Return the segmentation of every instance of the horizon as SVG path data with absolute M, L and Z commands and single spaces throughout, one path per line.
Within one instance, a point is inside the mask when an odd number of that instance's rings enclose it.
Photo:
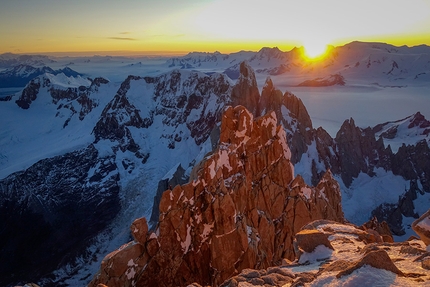
M 282 52 L 290 52 L 295 49 L 307 49 L 303 46 L 294 46 L 288 49 L 281 49 L 278 45 L 272 46 L 264 45 L 259 48 L 251 50 L 252 49 L 243 49 L 225 52 L 218 49 L 210 51 L 200 51 L 196 50 L 182 51 L 133 51 L 129 50 L 105 51 L 80 51 L 46 52 L 31 52 L 27 53 L 7 51 L 7 52 L 0 53 L 0 55 L 12 54 L 13 55 L 35 55 L 57 57 L 89 57 L 98 56 L 105 57 L 105 56 L 120 57 L 179 57 L 187 55 L 191 53 L 204 53 L 211 54 L 215 53 L 228 54 L 232 54 L 242 52 L 257 52 L 265 48 L 269 48 L 272 49 L 277 48 Z M 387 44 L 398 48 L 403 47 L 414 48 L 412 47 L 426 46 L 430 47 L 430 44 L 418 44 L 414 45 L 402 44 L 396 44 L 380 41 L 366 41 L 355 40 L 339 45 L 335 45 L 327 44 L 327 48 L 331 46 L 335 48 L 344 46 L 356 42 L 374 44 Z
M 291 1 L 269 0 L 263 3 L 256 0 L 207 0 L 203 1 L 195 0 L 174 1 L 168 0 L 157 2 L 148 0 L 123 2 L 96 0 L 90 2 L 81 0 L 62 2 L 51 0 L 4 0 L 1 5 L 0 14 L 0 54 L 9 52 L 19 54 L 78 53 L 118 53 L 122 55 L 184 54 L 188 51 L 219 51 L 223 53 L 230 53 L 243 50 L 254 51 L 262 47 L 278 47 L 284 51 L 303 46 L 309 49 L 326 45 L 340 46 L 353 41 L 388 43 L 397 46 L 430 45 L 430 0 L 395 1 L 381 0 L 376 2 L 370 0 L 337 2 L 333 0 L 314 1 L 308 0 L 299 2 Z

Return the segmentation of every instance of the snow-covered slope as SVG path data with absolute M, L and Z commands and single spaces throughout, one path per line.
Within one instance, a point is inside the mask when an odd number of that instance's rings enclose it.
M 417 113 L 406 118 L 398 121 L 384 123 L 379 125 L 374 128 L 376 132 L 376 137 L 382 137 L 386 146 L 389 145 L 393 151 L 397 151 L 402 145 L 415 145 L 419 142 L 423 140 L 428 143 L 430 142 L 430 123 L 419 111 Z
M 38 160 L 65 153 L 88 145 L 94 140 L 91 131 L 99 117 L 103 108 L 110 100 L 108 95 L 114 93 L 116 87 L 100 77 L 92 82 L 82 78 L 66 77 L 63 73 L 56 76 L 49 74 L 44 74 L 31 81 L 21 93 L 17 93 L 10 101 L 4 102 L 0 105 L 2 121 L 0 144 L 0 179 L 13 172 L 27 168 Z

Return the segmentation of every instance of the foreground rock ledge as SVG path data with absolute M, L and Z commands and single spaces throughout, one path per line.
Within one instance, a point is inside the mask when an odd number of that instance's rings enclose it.
M 303 250 L 298 259 L 293 262 L 286 262 L 280 266 L 257 270 L 247 269 L 224 282 L 220 287 L 257 286 L 359 286 L 367 282 L 374 286 L 430 286 L 430 274 L 426 268 L 426 263 L 430 258 L 430 253 L 426 251 L 426 246 L 423 241 L 415 238 L 405 242 L 394 243 L 390 242 L 372 241 L 379 232 L 369 229 L 364 230 L 351 224 L 345 224 L 324 220 L 318 220 L 304 226 L 296 236 L 298 248 Z M 199 287 L 195 283 L 193 287 Z
M 284 129 L 276 124 L 277 120 L 274 112 L 254 120 L 253 115 L 242 106 L 228 107 L 222 117 L 219 147 L 203 161 L 195 167 L 189 183 L 164 192 L 160 204 L 160 217 L 155 232 L 148 233 L 144 239 L 139 229 L 146 230 L 146 220 L 140 220 L 133 224 L 132 230 L 135 240 L 106 256 L 98 273 L 89 286 L 97 286 L 100 282 L 110 287 L 119 286 L 185 286 L 194 282 L 203 285 L 219 286 L 227 279 L 247 268 L 260 269 L 281 264 L 284 259 L 293 260 L 296 256 L 293 244 L 294 236 L 305 224 L 318 219 L 327 219 L 343 222 L 344 218 L 341 206 L 341 195 L 339 186 L 328 170 L 316 187 L 308 187 L 300 176 L 294 178 L 293 166 L 290 161 L 291 153 L 287 143 Z

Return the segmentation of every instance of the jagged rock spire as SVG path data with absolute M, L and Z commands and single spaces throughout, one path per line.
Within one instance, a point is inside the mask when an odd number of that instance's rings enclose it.
M 231 102 L 232 106 L 241 105 L 247 108 L 253 115 L 258 115 L 258 104 L 260 99 L 260 95 L 254 71 L 247 61 L 245 61 L 240 64 L 240 71 L 239 77 L 232 91 L 231 98 Z
M 329 170 L 316 187 L 308 187 L 300 176 L 294 179 L 293 166 L 291 162 L 291 152 L 287 144 L 285 131 L 282 126 L 278 126 L 275 112 L 255 119 L 251 112 L 242 106 L 228 107 L 222 117 L 219 147 L 214 152 L 194 168 L 189 183 L 164 192 L 160 202 L 160 213 L 159 222 L 155 230 L 142 239 L 141 235 L 132 242 L 106 257 L 99 273 L 89 286 L 95 286 L 99 283 L 104 283 L 111 287 L 132 284 L 139 286 L 185 286 L 194 282 L 205 285 L 218 286 L 228 278 L 247 268 L 266 268 L 280 263 L 283 258 L 294 259 L 293 236 L 304 225 L 315 219 L 345 220 L 340 204 L 341 195 L 339 186 Z

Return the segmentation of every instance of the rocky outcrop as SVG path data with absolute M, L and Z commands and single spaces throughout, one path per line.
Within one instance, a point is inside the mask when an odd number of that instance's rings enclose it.
M 365 231 L 374 236 L 374 242 L 394 242 L 394 240 L 389 226 L 387 222 L 386 221 L 378 222 L 378 218 L 374 217 L 372 219 L 360 226 L 360 230 L 361 229 Z
M 323 286 L 329 283 L 334 286 L 340 286 L 348 282 L 372 282 L 372 284 L 382 285 L 386 284 L 386 271 L 392 272 L 389 279 L 404 286 L 427 286 L 430 282 L 430 277 L 425 270 L 427 265 L 428 253 L 423 242 L 419 240 L 414 240 L 398 243 L 390 243 L 379 241 L 372 241 L 374 234 L 371 229 L 363 230 L 352 224 L 345 224 L 324 220 L 317 220 L 306 225 L 296 235 L 296 242 L 301 251 L 297 259 L 292 262 L 285 261 L 281 265 L 264 269 L 245 269 L 237 275 L 225 281 L 221 286 L 226 287 L 251 286 L 303 286 L 307 283 L 313 286 Z M 373 270 L 362 270 L 370 266 Z
M 430 209 L 414 222 L 413 222 L 412 226 L 413 230 L 417 233 L 426 245 L 430 245 Z
M 343 270 L 336 275 L 337 279 L 350 274 L 354 271 L 364 266 L 364 265 L 368 265 L 378 269 L 383 269 L 391 272 L 400 276 L 404 276 L 403 272 L 400 271 L 395 265 L 388 255 L 386 251 L 380 249 L 376 250 L 372 250 L 370 251 L 358 261 L 354 263 L 348 268 Z
M 32 80 L 23 90 L 18 100 L 15 101 L 18 106 L 23 109 L 28 109 L 33 101 L 36 100 L 41 84 L 39 78 L 35 78 L 37 79 Z
M 316 187 L 308 187 L 300 176 L 294 179 L 293 167 L 290 160 L 291 155 L 283 128 L 277 125 L 277 120 L 274 112 L 254 120 L 253 115 L 242 106 L 227 108 L 222 117 L 219 148 L 201 163 L 196 166 L 189 183 L 164 192 L 160 204 L 160 215 L 159 222 L 154 232 L 147 234 L 145 244 L 132 242 L 121 249 L 142 249 L 141 253 L 120 260 L 117 270 L 110 270 L 108 263 L 104 264 L 90 285 L 95 287 L 99 282 L 112 287 L 133 284 L 140 286 L 182 286 L 196 282 L 200 284 L 217 286 L 230 277 L 247 268 L 267 268 L 281 263 L 284 258 L 294 259 L 293 236 L 304 225 L 313 220 L 323 218 L 340 221 L 344 220 L 340 202 L 340 187 L 328 171 Z M 112 256 L 108 256 L 104 262 L 108 262 Z

